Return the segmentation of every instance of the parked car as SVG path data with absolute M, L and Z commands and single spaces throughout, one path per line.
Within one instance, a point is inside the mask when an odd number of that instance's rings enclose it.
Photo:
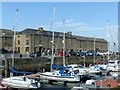
M 31 57 L 37 57 L 41 56 L 41 53 L 39 52 L 34 52 L 29 55 Z
M 87 51 L 80 51 L 82 52 L 77 52 L 77 56 L 86 56 L 87 55 Z
M 93 52 L 89 51 L 87 51 L 87 55 L 89 56 L 93 56 Z
M 0 48 L 0 53 L 1 51 L 4 55 L 4 53 L 9 53 L 9 51 L 4 48 L 2 48 L 1 50 Z
M 73 51 L 68 53 L 72 56 L 77 56 L 77 52 Z
M 59 57 L 60 56 L 63 56 L 64 55 L 62 51 L 58 52 Z M 71 55 L 67 52 L 65 52 L 65 56 L 69 56 Z
M 88 56 L 99 55 L 97 52 L 89 51 L 87 51 L 87 54 Z

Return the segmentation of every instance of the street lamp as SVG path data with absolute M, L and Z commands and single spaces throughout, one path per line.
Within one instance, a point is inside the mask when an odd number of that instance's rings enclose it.
M 40 43 L 39 47 L 40 57 L 41 55 L 41 51 L 42 45 Z
M 85 63 L 85 56 L 81 56 L 84 58 L 84 68 L 86 66 Z
M 39 46 L 40 47 L 42 47 L 41 43 Z

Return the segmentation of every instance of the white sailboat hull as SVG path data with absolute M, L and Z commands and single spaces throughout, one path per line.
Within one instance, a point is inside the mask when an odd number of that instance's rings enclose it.
M 77 73 L 77 75 L 87 75 L 89 71 L 89 69 L 79 64 L 71 64 L 66 66 L 70 66 L 73 67 L 68 69 L 72 72 L 76 71 Z
M 47 72 L 43 73 L 40 73 L 40 79 L 45 80 L 49 80 L 58 81 L 62 81 L 65 82 L 63 81 L 70 82 L 79 82 L 80 81 L 80 77 L 78 76 L 65 76 L 57 75 L 53 75 L 53 72 Z
M 89 74 L 96 74 L 102 72 L 100 71 L 95 70 L 91 70 L 90 69 Z
M 2 85 L 7 86 L 14 88 L 28 88 L 26 89 L 33 88 L 40 88 L 40 83 L 38 83 L 33 80 L 29 80 L 29 79 L 25 81 L 18 77 L 13 77 L 11 78 L 4 78 L 1 83 Z

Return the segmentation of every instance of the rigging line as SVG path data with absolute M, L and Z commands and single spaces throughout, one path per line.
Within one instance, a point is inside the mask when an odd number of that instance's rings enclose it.
M 52 37 L 52 33 L 53 21 L 52 22 L 50 28 L 50 32 L 46 34 L 48 34 L 48 41 L 49 41 L 49 34 L 51 38 Z M 51 39 L 50 43 L 52 41 Z M 49 49 L 49 46 L 48 47 Z M 48 43 L 49 43 L 49 42 L 48 42 Z
M 47 37 L 48 35 L 47 41 L 50 41 L 49 40 L 49 36 L 52 37 L 52 33 L 53 21 L 52 21 L 50 26 L 50 30 L 49 28 L 50 32 L 46 34 L 48 34 Z M 52 41 L 51 39 L 50 43 Z M 50 42 L 48 42 L 48 43 L 49 43 Z M 49 46 L 48 47 L 49 49 Z
M 55 50 L 55 54 L 58 48 L 59 42 L 61 35 L 61 33 L 59 33 L 59 34 L 56 45 Z
M 50 33 L 47 33 L 50 34 L 52 37 L 52 32 L 51 32 L 53 28 L 53 24 L 54 24 L 52 19 L 52 22 L 50 26 Z M 42 58 L 39 65 L 39 66 L 42 65 Z M 47 42 L 49 38 L 49 37 L 46 39 Z M 53 7 L 54 9 L 55 11 L 55 6 Z M 55 12 L 56 11 L 52 12 L 55 13 Z M 49 41 L 52 42 L 52 41 L 53 40 Z M 53 16 L 53 18 L 54 18 L 54 17 Z M 49 36 L 50 35 L 48 35 L 48 36 Z M 50 42 L 48 42 L 48 43 L 49 43 Z M 40 67 L 39 68 L 40 70 Z
M 113 41 L 113 37 L 109 27 L 108 25 L 108 30 L 109 38 L 112 42 L 111 43 L 112 46 L 113 44 L 115 49 L 116 43 L 114 39 Z M 109 42 L 110 44 L 110 41 Z
M 63 42 L 62 40 L 63 48 L 63 66 L 65 66 L 65 27 L 64 29 L 65 23 L 65 19 L 63 20 L 62 29 L 64 30 L 63 35 Z
M 49 33 L 48 31 L 46 37 L 47 35 L 47 39 L 45 41 L 46 45 L 45 43 L 45 48 L 44 52 L 46 52 L 46 51 L 49 47 Z
M 59 33 L 58 39 L 56 44 L 55 51 L 57 51 L 59 43 L 60 38 L 62 35 L 61 34 L 63 33 Z M 62 27 L 61 25 L 61 29 L 62 31 Z
M 113 39 L 113 35 L 112 37 L 111 31 L 109 31 L 110 33 L 111 39 L 114 44 L 115 42 Z
M 15 54 L 14 50 L 15 52 L 15 47 L 16 35 L 16 29 L 15 29 L 17 24 L 18 18 L 18 13 L 19 9 L 16 9 L 16 15 L 14 24 L 13 29 L 14 34 L 13 37 L 13 48 L 12 61 L 12 66 L 14 66 L 14 55 L 15 57 L 14 53 Z

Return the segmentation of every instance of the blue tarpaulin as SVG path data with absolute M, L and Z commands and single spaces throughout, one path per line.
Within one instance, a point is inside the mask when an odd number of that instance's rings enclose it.
M 31 72 L 19 71 L 15 70 L 13 66 L 11 72 L 16 75 L 28 75 L 33 74 L 35 73 Z
M 72 68 L 71 66 L 57 66 L 53 64 L 52 67 L 54 69 L 58 69 L 56 68 L 61 69 Z
M 103 67 L 99 66 L 98 67 L 97 65 L 93 67 L 96 69 L 103 70 Z

